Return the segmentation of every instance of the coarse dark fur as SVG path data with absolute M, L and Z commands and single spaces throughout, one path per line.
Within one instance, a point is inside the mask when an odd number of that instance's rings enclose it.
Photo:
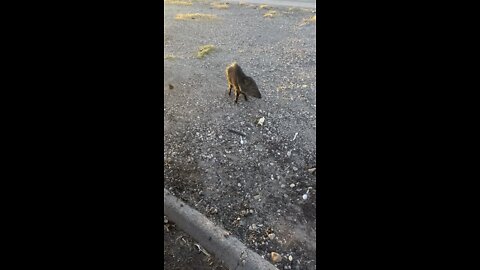
M 261 98 L 261 95 L 255 82 L 251 77 L 246 76 L 240 66 L 235 62 L 226 68 L 226 74 L 228 86 L 229 95 L 231 95 L 232 86 L 234 89 L 234 93 L 236 97 L 234 102 L 237 103 L 240 94 L 244 94 L 245 100 L 248 100 L 246 95 L 252 96 L 257 98 Z

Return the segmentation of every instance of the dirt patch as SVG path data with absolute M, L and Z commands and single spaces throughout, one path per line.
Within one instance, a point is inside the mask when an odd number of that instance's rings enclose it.
M 211 8 L 210 3 L 194 3 L 190 6 L 165 5 L 164 35 L 169 37 L 164 44 L 165 55 L 176 55 L 175 61 L 164 61 L 165 72 L 164 93 L 164 163 L 165 187 L 181 199 L 219 225 L 233 233 L 237 238 L 269 261 L 271 252 L 277 252 L 283 257 L 282 261 L 275 264 L 279 269 L 316 269 L 315 255 L 316 251 L 316 176 L 307 170 L 316 166 L 316 44 L 315 24 L 300 26 L 299 22 L 314 15 L 314 10 L 290 10 L 286 7 L 275 7 L 276 12 L 283 14 L 269 21 L 264 18 L 265 9 L 252 9 L 232 2 L 227 10 Z M 256 80 L 263 99 L 250 98 L 246 102 L 242 97 L 236 105 L 233 96 L 228 96 L 225 68 L 234 61 L 238 62 L 246 74 Z M 210 13 L 222 19 L 197 24 L 174 19 L 177 13 Z M 205 44 L 211 44 L 218 48 L 214 53 L 205 55 L 203 59 L 196 59 L 198 48 Z M 265 120 L 262 126 L 255 124 L 262 116 Z M 165 248 L 175 249 L 173 245 L 166 244 Z
M 202 269 L 207 270 L 229 270 L 222 263 L 213 256 L 209 256 L 201 252 L 199 248 L 195 245 L 197 244 L 189 235 L 182 231 L 177 229 L 174 224 L 169 223 L 164 226 L 164 269 L 175 270 L 197 270 Z

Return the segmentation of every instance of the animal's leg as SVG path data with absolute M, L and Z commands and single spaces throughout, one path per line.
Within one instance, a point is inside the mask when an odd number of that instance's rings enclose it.
M 229 82 L 228 91 L 229 91 L 228 95 L 230 96 L 231 95 L 232 87 L 232 86 Z
M 243 94 L 245 98 L 246 102 L 248 100 L 247 97 L 247 96 L 242 90 L 241 92 L 241 88 L 239 85 L 239 90 L 240 94 Z
M 236 88 L 235 91 L 236 89 L 235 93 L 236 97 L 235 99 L 235 103 L 239 102 L 238 101 L 238 100 L 240 93 Z

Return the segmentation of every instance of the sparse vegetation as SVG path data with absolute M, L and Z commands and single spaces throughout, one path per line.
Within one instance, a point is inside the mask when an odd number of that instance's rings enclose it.
M 197 58 L 202 59 L 200 58 L 204 58 L 204 56 L 212 52 L 215 48 L 215 46 L 213 45 L 206 45 L 201 47 L 197 53 Z
M 259 9 L 270 9 L 270 7 L 268 5 L 264 4 L 263 4 L 259 6 Z
M 164 57 L 165 60 L 174 60 L 176 57 L 174 55 L 170 54 L 166 55 Z
M 191 6 L 192 4 L 192 2 L 190 1 L 174 0 L 164 0 L 164 3 L 167 4 L 178 5 Z
M 219 18 L 215 15 L 210 14 L 194 13 L 189 13 L 187 14 L 177 14 L 175 18 L 177 20 L 191 20 L 195 19 L 200 20 L 211 20 Z
M 245 2 L 240 1 L 239 4 L 240 6 L 248 8 L 252 8 L 256 9 L 257 7 L 256 5 L 247 3 Z
M 297 7 L 289 7 L 287 10 L 283 11 L 283 13 L 288 14 L 292 14 L 297 12 L 301 12 L 301 9 Z
M 307 19 L 304 19 L 302 23 L 301 22 L 301 26 L 309 24 L 313 24 L 316 23 L 316 15 L 313 16 Z
M 263 15 L 265 17 L 269 17 L 271 18 L 277 15 L 277 12 L 274 10 L 270 10 Z
M 229 7 L 230 6 L 226 3 L 212 3 L 211 6 L 218 9 L 228 9 Z

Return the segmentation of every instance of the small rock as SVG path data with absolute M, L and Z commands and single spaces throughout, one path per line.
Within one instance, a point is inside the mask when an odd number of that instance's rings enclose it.
M 293 168 L 293 171 L 297 171 L 299 169 L 297 167 L 293 166 L 292 170 Z
M 241 187 L 241 183 L 238 183 L 238 187 Z
M 290 254 L 288 258 L 290 260 L 288 261 L 293 261 L 293 258 Z
M 168 219 L 165 215 L 164 217 L 164 224 L 167 224 L 168 223 Z
M 257 125 L 263 126 L 265 119 L 266 118 L 262 117 L 258 120 Z
M 287 151 L 287 157 L 290 157 L 291 155 L 291 150 Z
M 313 174 L 316 170 L 316 168 L 310 168 L 312 169 L 308 169 L 308 172 Z
M 255 195 L 254 198 L 256 200 L 260 199 L 261 196 L 259 195 Z
M 281 255 L 275 252 L 271 252 L 271 256 L 272 262 L 276 263 L 281 262 L 282 258 Z
M 307 200 L 308 196 L 307 194 L 303 194 L 303 197 L 302 195 L 303 200 Z
M 272 240 L 275 238 L 275 234 L 273 233 L 269 234 L 268 233 L 268 237 L 271 241 Z
M 169 89 L 173 89 L 175 87 L 173 85 L 169 84 L 168 83 Z
M 284 188 L 285 186 L 285 184 L 281 184 L 281 188 Z
M 291 183 L 293 184 L 290 184 L 290 187 L 293 188 L 295 187 L 295 184 Z

